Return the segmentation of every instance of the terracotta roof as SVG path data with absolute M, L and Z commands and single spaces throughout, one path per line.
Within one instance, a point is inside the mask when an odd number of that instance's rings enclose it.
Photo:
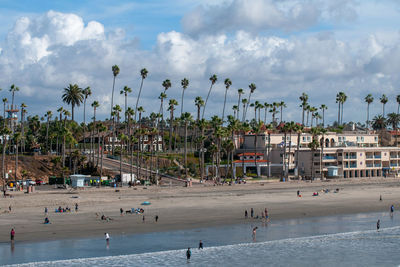
M 247 163 L 254 163 L 255 161 L 253 160 L 243 160 L 245 161 L 241 160 L 235 160 L 234 163 L 244 163 L 242 162 Z M 255 160 L 257 161 L 255 162 L 262 163 L 269 162 L 266 160 Z
M 244 156 L 242 155 L 247 156 L 253 156 L 256 154 L 254 153 L 247 152 L 245 153 L 238 154 L 238 156 Z M 257 156 L 262 156 L 265 154 L 261 153 L 257 153 Z

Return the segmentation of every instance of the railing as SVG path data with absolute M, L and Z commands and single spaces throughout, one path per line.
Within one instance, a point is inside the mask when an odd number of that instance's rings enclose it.
M 357 156 L 355 155 L 349 155 L 345 156 L 345 159 L 357 159 Z
M 390 166 L 393 167 L 397 167 L 398 166 L 397 163 L 391 163 Z
M 374 158 L 381 158 L 381 155 L 374 155 Z
M 335 160 L 338 158 L 335 156 L 324 156 L 323 159 L 330 160 Z
M 366 164 L 366 167 L 373 167 L 373 164 Z
M 373 157 L 373 155 L 366 155 L 367 160 L 368 159 L 372 159 Z
M 374 167 L 381 167 L 381 164 L 374 164 Z
M 397 158 L 397 153 L 396 155 L 392 155 L 391 153 L 390 158 Z

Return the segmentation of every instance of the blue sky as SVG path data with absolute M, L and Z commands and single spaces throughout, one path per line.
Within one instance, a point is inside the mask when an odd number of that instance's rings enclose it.
M 304 91 L 310 95 L 310 104 L 317 106 L 327 104 L 330 111 L 327 115 L 327 122 L 335 121 L 335 94 L 344 90 L 348 96 L 347 110 L 352 116 L 343 120 L 365 121 L 365 94 L 372 93 L 376 99 L 371 108 L 371 116 L 378 115 L 381 109 L 378 99 L 384 92 L 390 99 L 386 110 L 395 110 L 397 105 L 393 98 L 400 93 L 400 81 L 396 72 L 400 65 L 400 2 L 392 0 L 248 0 L 108 1 L 104 0 L 92 1 L 12 1 L 0 0 L 0 73 L 0 88 L 7 88 L 14 82 L 22 89 L 17 99 L 26 102 L 32 113 L 45 113 L 43 103 L 52 111 L 63 104 L 60 99 L 62 89 L 70 83 L 77 83 L 82 87 L 91 86 L 95 93 L 90 101 L 97 100 L 101 102 L 99 116 L 107 116 L 110 101 L 111 65 L 118 64 L 122 68 L 117 80 L 117 93 L 125 84 L 133 89 L 128 102 L 135 103 L 140 78 L 138 74 L 141 68 L 145 67 L 150 71 L 141 102 L 148 113 L 157 111 L 156 105 L 162 81 L 167 78 L 172 80 L 173 86 L 168 93 L 168 98 L 180 99 L 180 80 L 185 77 L 191 81 L 186 94 L 185 110 L 195 113 L 192 100 L 198 95 L 205 98 L 210 75 L 216 73 L 220 79 L 213 91 L 206 114 L 220 113 L 220 101 L 224 93 L 223 79 L 228 77 L 234 82 L 228 94 L 228 109 L 236 103 L 238 87 L 248 90 L 248 84 L 257 83 L 257 89 L 253 99 L 263 102 L 286 102 L 288 106 L 284 114 L 284 120 L 298 120 L 298 96 Z M 116 102 L 123 105 L 123 98 L 116 93 Z M 1 98 L 7 94 L 3 90 Z

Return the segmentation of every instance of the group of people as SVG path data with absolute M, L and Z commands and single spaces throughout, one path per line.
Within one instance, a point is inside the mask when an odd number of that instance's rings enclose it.
M 191 254 L 191 248 L 189 247 L 186 252 L 186 257 L 188 262 L 190 260 L 192 252 Z M 199 249 L 203 249 L 203 243 L 201 239 L 199 242 L 198 250 Z
M 261 212 L 261 216 L 260 217 L 257 213 L 257 215 L 254 214 L 254 210 L 252 207 L 250 210 L 250 218 L 259 219 L 259 218 L 268 220 L 269 218 L 268 212 L 267 208 L 263 209 L 265 210 Z M 246 220 L 249 216 L 248 217 L 248 212 L 246 208 L 245 213 L 245 218 Z

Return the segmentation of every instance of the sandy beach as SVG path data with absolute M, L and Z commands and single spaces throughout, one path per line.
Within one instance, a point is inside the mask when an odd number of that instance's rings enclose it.
M 228 186 L 208 186 L 200 185 L 189 188 L 181 187 L 155 187 L 119 188 L 119 193 L 112 188 L 90 188 L 83 190 L 38 190 L 34 193 L 12 192 L 14 198 L 0 199 L 0 242 L 8 242 L 10 229 L 14 227 L 16 231 L 16 241 L 38 241 L 71 238 L 98 237 L 107 232 L 113 235 L 151 232 L 214 226 L 246 222 L 243 210 L 253 208 L 259 217 L 264 208 L 268 209 L 271 220 L 330 215 L 382 211 L 389 211 L 390 204 L 394 204 L 397 210 L 400 200 L 400 181 L 396 179 L 350 179 L 352 180 L 321 182 L 270 182 Z M 145 223 L 142 215 L 128 214 L 120 215 L 120 208 L 127 209 L 144 207 Z M 68 206 L 73 210 L 75 203 L 79 204 L 79 212 L 55 213 L 55 208 Z M 48 207 L 51 224 L 44 225 L 44 207 Z M 102 214 L 113 219 L 108 222 L 99 219 Z M 142 201 L 151 201 L 151 206 L 141 206 Z M 302 197 L 296 197 L 296 190 L 301 190 Z M 322 193 L 321 189 L 330 189 L 330 193 Z M 158 223 L 153 219 L 156 214 L 160 217 Z M 332 193 L 335 188 L 340 188 L 339 193 Z M 319 196 L 313 197 L 312 192 L 319 192 Z M 7 212 L 10 204 L 12 208 L 11 214 Z M 378 201 L 381 194 L 384 201 Z

